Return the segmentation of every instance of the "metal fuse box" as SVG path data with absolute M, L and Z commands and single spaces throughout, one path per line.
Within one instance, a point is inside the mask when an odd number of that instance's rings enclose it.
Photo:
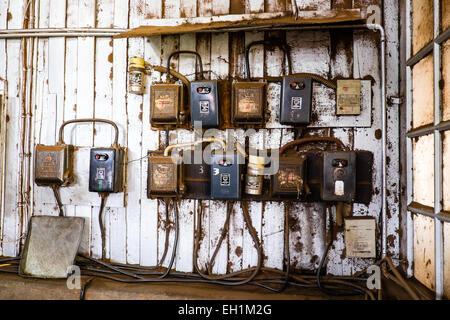
M 265 89 L 266 83 L 262 82 L 237 82 L 232 84 L 232 117 L 235 124 L 259 124 L 263 122 L 264 118 L 265 104 L 266 104 Z
M 308 77 L 284 76 L 282 80 L 281 93 L 281 100 L 280 123 L 282 124 L 295 126 L 309 124 L 311 120 L 312 87 L 312 79 Z
M 350 218 L 345 218 L 345 236 L 346 256 L 350 258 L 356 257 L 359 258 L 376 258 L 376 220 L 372 217 L 354 217 Z
M 177 164 L 171 156 L 156 155 L 152 155 L 149 153 L 147 184 L 147 198 L 166 197 L 176 197 L 179 192 L 179 180 L 181 176 L 181 166 Z
M 239 162 L 239 154 L 226 154 L 211 154 L 211 199 L 240 199 L 241 195 L 241 168 Z
M 184 88 L 183 84 L 152 84 L 150 91 L 150 118 L 151 124 L 155 126 L 162 125 L 177 125 L 180 121 L 180 112 L 183 112 L 184 102 Z
M 361 80 L 337 80 L 337 98 L 336 115 L 359 115 L 361 112 Z
M 203 128 L 218 127 L 219 125 L 219 111 L 218 88 L 218 84 L 216 80 L 205 81 L 195 81 L 191 82 L 190 95 L 190 104 L 191 126 L 194 127 L 194 121 L 200 121 Z
M 73 180 L 73 158 L 74 146 L 62 144 L 54 146 L 36 145 L 35 152 L 34 172 L 35 182 L 38 186 L 58 185 L 58 186 L 70 184 Z
M 190 151 L 190 158 L 188 163 L 184 162 L 183 165 L 183 180 L 185 185 L 186 191 L 186 196 L 190 198 L 203 199 L 209 199 L 211 190 L 211 165 L 207 164 L 203 158 L 202 152 L 198 152 L 197 158 L 201 158 L 201 163 L 197 163 L 195 156 L 196 151 Z M 183 154 L 184 157 L 187 154 Z
M 90 160 L 89 183 L 89 192 L 102 192 L 115 193 L 123 191 L 123 150 L 119 148 L 94 148 L 90 150 Z
M 323 152 L 323 179 L 321 189 L 322 200 L 327 201 L 337 201 L 350 202 L 354 201 L 355 196 L 356 176 L 356 153 L 352 151 L 348 151 L 346 152 Z
M 302 155 L 303 156 L 289 157 L 279 157 L 279 168 L 277 173 L 271 176 L 272 196 L 299 198 L 304 194 L 306 183 L 306 169 L 307 157 Z

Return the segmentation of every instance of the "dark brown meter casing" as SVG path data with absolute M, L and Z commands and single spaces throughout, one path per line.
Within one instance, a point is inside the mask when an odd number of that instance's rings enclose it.
M 36 145 L 35 152 L 34 175 L 36 184 L 40 186 L 48 186 L 50 185 L 61 186 L 70 184 L 73 180 L 73 155 L 74 149 L 73 145 L 62 144 L 54 146 Z
M 306 182 L 306 169 L 307 157 L 302 155 L 303 156 L 287 157 L 279 157 L 279 168 L 277 173 L 271 177 L 271 184 L 272 196 L 277 196 L 287 198 L 294 198 L 298 199 L 305 194 L 304 193 Z
M 150 91 L 150 120 L 153 127 L 168 125 L 175 126 L 180 123 L 180 112 L 182 112 L 184 99 L 184 85 L 175 83 L 174 84 L 162 83 L 152 84 Z
M 149 152 L 148 172 L 147 183 L 147 198 L 168 197 L 176 197 L 179 193 L 180 190 L 179 185 L 181 185 L 182 170 L 182 166 L 174 162 L 172 156 L 164 156 L 160 154 Z
M 249 44 L 246 49 L 245 55 L 246 63 L 247 81 L 235 82 L 232 85 L 232 117 L 233 123 L 237 125 L 256 124 L 263 124 L 265 119 L 266 103 L 266 82 L 257 82 L 251 81 L 249 57 L 250 48 L 259 44 L 276 45 L 287 54 L 288 50 L 287 46 L 275 40 L 263 40 L 261 41 L 256 41 Z

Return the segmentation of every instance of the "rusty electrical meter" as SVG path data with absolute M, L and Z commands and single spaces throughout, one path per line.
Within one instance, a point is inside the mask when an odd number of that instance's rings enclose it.
M 166 197 L 176 197 L 183 188 L 180 188 L 181 182 L 180 178 L 182 173 L 178 158 L 173 158 L 169 156 L 153 153 L 149 151 L 148 173 L 147 182 L 147 198 Z
M 149 158 L 147 186 L 147 194 L 148 198 L 167 197 L 176 197 L 185 194 L 186 190 L 185 180 L 186 176 L 184 173 L 185 169 L 188 174 L 193 174 L 194 176 L 187 183 L 191 188 L 193 180 L 200 179 L 206 179 L 206 173 L 209 178 L 210 172 L 205 171 L 209 168 L 204 167 L 199 170 L 200 175 L 198 176 L 192 172 L 199 168 L 194 164 L 182 164 L 182 157 L 178 156 L 170 155 L 171 149 L 192 146 L 206 142 L 212 142 L 216 141 L 221 143 L 224 150 L 225 148 L 225 142 L 219 139 L 213 138 L 207 138 L 194 142 L 183 143 L 170 145 L 165 149 L 163 154 L 157 151 L 149 151 Z M 195 190 L 188 190 L 192 193 Z
M 70 184 L 73 180 L 73 157 L 74 149 L 73 145 L 67 145 L 62 142 L 54 146 L 36 145 L 35 150 L 35 156 L 34 169 L 35 183 L 39 186 L 65 186 Z
M 240 125 L 251 124 L 261 124 L 265 121 L 266 101 L 265 93 L 266 89 L 266 82 L 257 82 L 251 81 L 249 57 L 250 50 L 254 45 L 262 44 L 277 45 L 286 55 L 289 49 L 284 45 L 277 41 L 263 40 L 261 41 L 256 41 L 251 43 L 247 46 L 245 55 L 246 61 L 246 65 L 247 81 L 241 82 L 234 82 L 232 85 L 232 117 L 234 124 Z
M 306 165 L 307 161 L 306 156 L 302 155 L 297 156 L 283 157 L 279 157 L 279 168 L 277 173 L 271 177 L 271 184 L 272 196 L 286 197 L 299 199 L 301 197 L 305 195 L 305 190 L 307 189 L 306 178 Z
M 150 120 L 152 127 L 160 128 L 175 127 L 184 123 L 186 115 L 184 109 L 185 99 L 184 84 L 179 82 L 175 83 L 171 83 L 170 65 L 170 61 L 175 52 L 169 56 L 167 64 L 167 83 L 155 83 L 150 86 Z

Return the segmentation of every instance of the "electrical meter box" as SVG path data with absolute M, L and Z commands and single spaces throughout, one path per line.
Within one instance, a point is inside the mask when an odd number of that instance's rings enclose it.
M 350 258 L 376 258 L 376 220 L 372 217 L 353 217 L 351 218 L 345 218 L 345 236 L 346 256 Z
M 166 83 L 162 84 L 153 84 L 150 89 L 150 119 L 152 126 L 158 127 L 159 126 L 170 125 L 175 126 L 182 122 L 181 115 L 183 114 L 184 102 L 184 88 L 183 84 L 171 84 Z
M 178 159 L 171 156 L 156 155 L 149 152 L 148 172 L 147 181 L 147 198 L 168 197 L 176 197 L 183 189 L 181 182 L 180 184 L 181 171 L 181 167 L 178 163 Z
M 311 119 L 312 89 L 312 79 L 308 77 L 283 76 L 281 90 L 281 100 L 280 123 L 287 125 L 305 125 L 310 123 Z
M 35 178 L 35 183 L 40 186 L 45 186 L 54 185 L 61 186 L 70 184 L 73 180 L 73 158 L 74 146 L 62 144 L 54 146 L 36 145 L 35 152 L 34 174 Z
M 345 152 L 323 152 L 323 174 L 321 190 L 322 200 L 327 201 L 335 201 L 352 202 L 355 198 L 356 174 L 356 152 L 352 151 Z
M 272 196 L 286 197 L 299 199 L 300 197 L 304 195 L 306 183 L 306 169 L 307 157 L 302 155 L 303 156 L 287 157 L 279 157 L 279 168 L 276 174 L 271 176 Z
M 211 190 L 211 165 L 207 164 L 203 158 L 203 153 L 200 151 L 196 152 L 192 150 L 189 155 L 190 155 L 189 161 L 183 161 L 183 180 L 185 185 L 186 191 L 186 197 L 190 198 L 201 199 L 209 199 Z M 183 153 L 183 157 L 187 155 L 187 153 Z M 197 160 L 196 158 L 196 154 L 197 152 Z
M 115 193 L 123 191 L 123 177 L 124 153 L 121 148 L 92 148 L 90 151 L 90 160 L 89 183 L 89 192 L 100 192 Z
M 265 88 L 266 84 L 263 82 L 237 82 L 232 84 L 232 116 L 234 124 L 261 124 L 264 119 L 265 103 L 266 105 Z
M 204 81 L 192 81 L 190 87 L 190 104 L 191 108 L 190 112 L 191 118 L 191 126 L 194 127 L 194 122 L 199 120 L 202 124 L 203 128 L 219 127 L 219 112 L 218 89 L 217 81 L 213 80 L 208 81 Z
M 337 88 L 336 93 L 337 97 L 336 114 L 339 115 L 359 115 L 361 112 L 361 80 L 337 80 Z
M 211 199 L 234 199 L 236 200 L 241 198 L 241 166 L 239 162 L 244 163 L 240 159 L 241 155 L 236 153 L 234 154 L 227 153 L 223 154 L 211 154 Z

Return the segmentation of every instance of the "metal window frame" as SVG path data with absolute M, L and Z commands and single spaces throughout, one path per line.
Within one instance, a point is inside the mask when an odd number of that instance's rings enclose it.
M 407 189 L 407 219 L 407 244 L 408 276 L 413 276 L 414 248 L 414 238 L 413 213 L 434 218 L 434 228 L 435 276 L 435 287 L 436 299 L 442 299 L 444 291 L 444 244 L 443 223 L 450 223 L 450 213 L 443 211 L 442 206 L 443 194 L 442 190 L 443 184 L 443 177 L 442 166 L 443 156 L 442 133 L 450 129 L 450 121 L 442 121 L 442 90 L 439 85 L 442 71 L 441 64 L 442 44 L 450 38 L 450 28 L 440 33 L 441 19 L 440 0 L 433 0 L 433 40 L 413 56 L 411 55 L 412 33 L 411 4 L 412 0 L 408 0 L 406 4 L 406 87 L 406 149 L 407 167 L 406 171 Z M 412 139 L 433 134 L 434 140 L 434 207 L 426 207 L 413 201 L 413 160 Z M 434 102 L 434 123 L 415 129 L 411 129 L 413 112 L 412 103 L 412 67 L 429 54 L 433 54 L 433 80 Z

